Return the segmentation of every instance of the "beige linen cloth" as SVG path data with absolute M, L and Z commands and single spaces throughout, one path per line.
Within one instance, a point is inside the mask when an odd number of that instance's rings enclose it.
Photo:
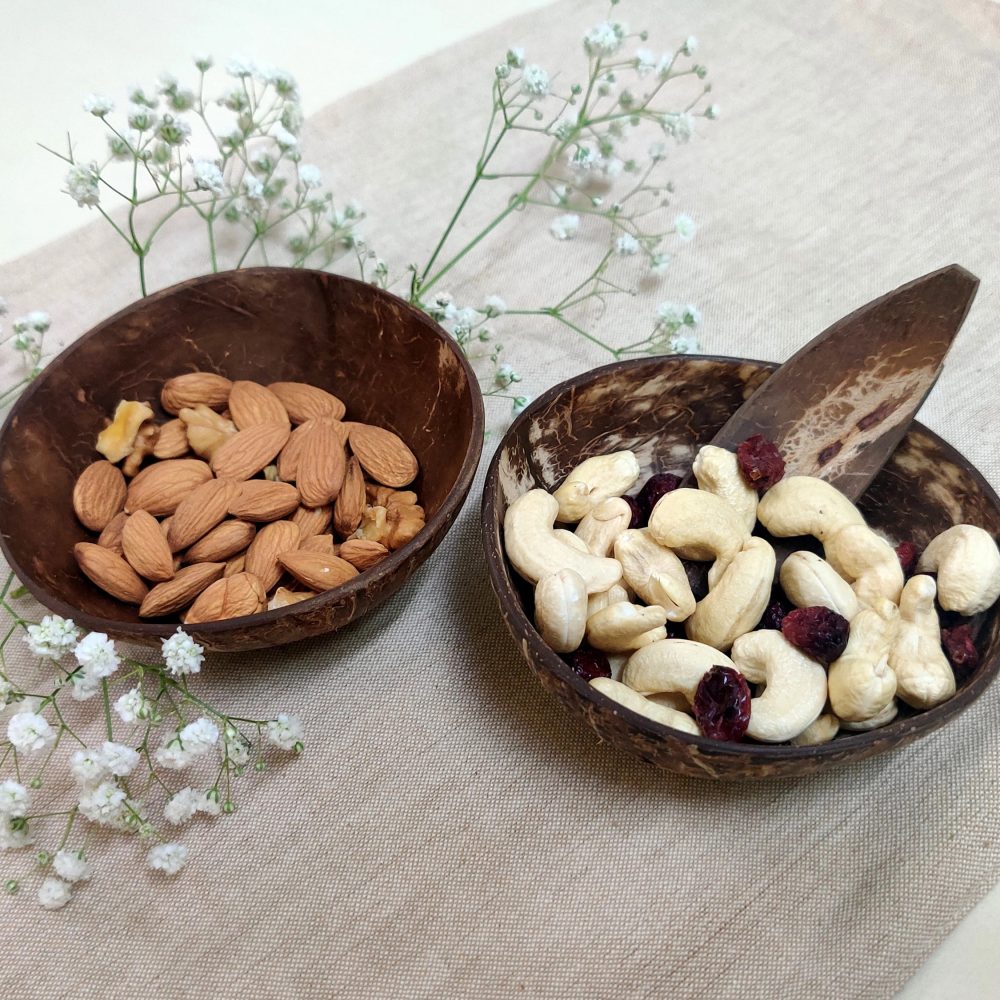
M 212 657 L 198 682 L 207 694 L 248 713 L 301 712 L 308 729 L 308 750 L 299 761 L 241 781 L 237 816 L 194 824 L 181 833 L 193 857 L 173 882 L 144 869 L 138 845 L 124 839 L 98 841 L 98 877 L 57 915 L 41 911 L 29 891 L 2 901 L 0 995 L 96 999 L 111 995 L 396 998 L 877 998 L 891 996 L 999 876 L 1000 691 L 995 689 L 946 730 L 899 752 L 808 780 L 742 785 L 697 782 L 663 774 L 603 745 L 540 689 L 501 626 L 480 555 L 477 483 L 463 515 L 435 556 L 396 597 L 338 636 L 240 657 Z M 648 25 L 659 48 L 696 33 L 724 116 L 672 156 L 678 206 L 699 222 L 698 238 L 676 256 L 665 282 L 609 314 L 600 331 L 618 344 L 645 335 L 656 302 L 670 298 L 702 307 L 707 351 L 780 360 L 845 312 L 915 276 L 956 260 L 983 278 L 978 300 L 921 419 L 948 438 L 1000 487 L 996 437 L 998 264 L 1000 9 L 980 0 L 810 3 L 764 0 L 719 4 L 648 1 L 619 8 L 634 27 Z M 425 257 L 479 150 L 493 66 L 514 43 L 545 67 L 580 66 L 579 35 L 605 8 L 572 0 L 522 18 L 426 60 L 315 115 L 305 132 L 306 157 L 370 209 L 367 235 L 397 269 Z M 0 290 L 20 308 L 46 308 L 67 340 L 136 297 L 133 263 L 105 225 L 96 224 L 0 270 Z M 449 286 L 461 305 L 499 291 L 513 308 L 547 305 L 570 260 L 600 248 L 553 242 L 544 211 L 517 217 Z M 608 359 L 555 327 L 511 320 L 501 333 L 530 393 Z M 201 234 L 180 233 L 150 268 L 157 287 L 206 269 Z

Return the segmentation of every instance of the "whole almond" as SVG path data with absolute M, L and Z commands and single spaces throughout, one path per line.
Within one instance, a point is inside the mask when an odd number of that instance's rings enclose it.
M 139 613 L 140 617 L 158 617 L 168 614 L 188 605 L 206 588 L 222 576 L 224 564 L 220 562 L 203 562 L 180 568 L 171 580 L 161 583 L 150 589 L 140 606 Z
M 149 580 L 157 582 L 168 580 L 174 576 L 173 557 L 168 544 L 156 519 L 146 511 L 140 509 L 130 515 L 123 528 L 122 535 L 122 542 L 125 559 L 139 575 Z
M 182 408 L 193 407 L 201 404 L 214 409 L 222 409 L 226 405 L 232 385 L 230 380 L 217 374 L 204 372 L 194 372 L 174 377 L 166 381 L 161 391 L 161 404 L 166 411 L 176 415 Z
M 377 542 L 365 539 L 349 539 L 340 545 L 338 552 L 340 558 L 350 563 L 360 571 L 367 570 L 383 559 L 389 554 L 389 550 L 383 545 Z
M 279 478 L 286 482 L 294 482 L 297 476 L 299 460 L 305 446 L 306 438 L 317 425 L 317 421 L 307 421 L 294 429 L 278 457 L 277 464 Z
M 233 383 L 228 402 L 231 418 L 239 430 L 263 424 L 273 424 L 290 428 L 289 416 L 279 397 L 260 384 L 252 381 L 241 380 Z
M 417 459 L 407 445 L 394 433 L 386 429 L 365 424 L 352 423 L 349 433 L 349 441 L 351 449 L 365 471 L 379 483 L 396 488 L 401 488 L 414 480 L 419 470 Z
M 214 582 L 202 592 L 185 614 L 183 620 L 186 625 L 252 615 L 266 608 L 266 594 L 259 579 L 249 573 L 243 572 Z
M 300 506 L 292 515 L 290 520 L 299 525 L 302 539 L 328 531 L 331 523 L 333 508 L 328 505 L 316 508 Z
M 284 587 L 278 587 L 267 606 L 268 610 L 276 610 L 311 598 L 317 596 L 313 591 L 293 591 Z
M 260 471 L 272 461 L 288 440 L 290 432 L 289 427 L 275 424 L 262 424 L 249 427 L 231 436 L 213 452 L 211 463 L 217 477 L 238 480 L 246 480 Z
M 282 403 L 293 423 L 300 424 L 311 419 L 325 417 L 340 420 L 346 412 L 345 404 L 336 396 L 318 387 L 300 382 L 274 382 L 267 387 Z
M 269 591 L 277 584 L 283 572 L 282 566 L 278 563 L 278 554 L 284 552 L 297 549 L 300 539 L 300 531 L 298 526 L 286 519 L 265 525 L 257 534 L 246 553 L 245 570 L 259 578 L 265 590 Z
M 100 588 L 123 602 L 137 605 L 141 604 L 147 593 L 147 586 L 128 563 L 120 556 L 109 549 L 94 543 L 81 542 L 74 545 L 74 555 L 80 568 L 88 578 Z
M 189 450 L 189 444 L 187 434 L 187 425 L 178 417 L 163 424 L 159 430 L 159 435 L 153 447 L 152 453 L 155 458 L 162 459 L 171 459 L 183 457 Z
M 349 537 L 360 525 L 366 504 L 365 484 L 361 467 L 357 458 L 352 456 L 348 462 L 343 485 L 337 496 L 334 507 L 333 524 L 336 531 L 342 537 Z
M 296 480 L 302 503 L 310 507 L 321 507 L 336 498 L 344 482 L 347 463 L 346 453 L 337 435 L 329 425 L 322 421 L 317 422 L 305 439 L 298 461 Z
M 184 558 L 187 563 L 212 562 L 223 562 L 247 548 L 253 540 L 256 533 L 256 527 L 247 521 L 229 519 L 216 526 L 187 550 Z
M 173 519 L 173 515 L 171 515 L 162 519 L 159 523 L 161 531 L 164 537 L 168 539 L 169 537 L 169 529 Z
M 100 534 L 97 544 L 107 548 L 119 555 L 123 555 L 123 551 L 121 538 L 123 526 L 129 515 L 122 510 L 110 521 Z
M 156 463 L 141 471 L 130 483 L 125 502 L 125 510 L 130 513 L 142 508 L 155 516 L 171 515 L 190 492 L 202 483 L 212 478 L 212 472 L 208 464 L 198 459 L 173 459 Z
M 225 564 L 223 573 L 223 577 L 227 578 L 243 572 L 245 567 L 246 555 L 244 552 L 230 558 Z
M 299 549 L 303 551 L 315 552 L 332 556 L 337 554 L 334 542 L 333 536 L 329 534 L 316 534 L 308 537 L 300 542 Z
M 297 489 L 289 483 L 270 482 L 266 480 L 251 480 L 239 484 L 239 490 L 230 502 L 229 513 L 238 518 L 255 522 L 267 522 L 286 517 L 298 507 L 300 498 Z
M 303 585 L 317 592 L 330 590 L 346 582 L 358 574 L 358 569 L 339 557 L 299 550 L 286 552 L 279 555 L 279 561 L 284 568 Z
M 79 520 L 90 530 L 101 532 L 122 509 L 128 489 L 123 474 L 116 466 L 105 460 L 98 460 L 85 467 L 75 483 L 72 496 L 73 507 Z
M 177 552 L 190 546 L 225 519 L 231 502 L 238 491 L 240 485 L 228 479 L 211 479 L 200 485 L 181 501 L 172 518 L 167 538 L 171 552 Z

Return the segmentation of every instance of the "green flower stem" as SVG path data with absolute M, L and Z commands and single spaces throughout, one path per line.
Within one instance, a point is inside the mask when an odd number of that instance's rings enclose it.
M 67 822 L 64 828 L 62 836 L 56 849 L 56 852 L 61 851 L 65 846 L 68 840 L 78 814 L 78 806 L 74 806 L 68 812 L 68 817 Z
M 113 741 L 113 723 L 110 704 L 109 687 L 107 678 L 101 678 L 101 686 L 103 709 L 105 718 L 106 732 L 108 741 Z

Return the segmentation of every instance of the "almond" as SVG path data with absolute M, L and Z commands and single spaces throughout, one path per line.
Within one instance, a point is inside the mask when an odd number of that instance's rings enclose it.
M 330 590 L 346 582 L 358 574 L 358 570 L 351 564 L 340 558 L 312 552 L 299 550 L 286 552 L 279 555 L 279 561 L 289 573 L 305 586 L 317 592 Z
M 150 590 L 141 604 L 139 611 L 140 617 L 158 617 L 175 611 L 189 604 L 206 588 L 222 576 L 224 564 L 220 562 L 204 562 L 181 568 L 171 580 L 158 584 Z
M 319 507 L 328 503 L 337 496 L 343 484 L 346 473 L 347 458 L 344 448 L 333 429 L 325 422 L 317 421 L 305 439 L 301 454 L 299 455 L 296 482 L 303 505 L 311 507 Z
M 231 502 L 238 491 L 240 485 L 228 479 L 212 479 L 200 485 L 181 501 L 172 518 L 167 538 L 171 552 L 177 552 L 190 546 L 225 519 Z
M 278 561 L 279 553 L 294 550 L 298 547 L 300 539 L 300 530 L 292 521 L 282 520 L 268 524 L 260 530 L 247 550 L 245 565 L 245 570 L 259 578 L 266 592 L 274 587 L 281 577 L 283 570 Z
M 129 515 L 122 510 L 109 522 L 99 536 L 97 544 L 109 549 L 119 555 L 123 555 L 123 551 L 121 538 L 123 526 Z
M 406 486 L 414 480 L 419 470 L 417 459 L 405 443 L 394 433 L 383 428 L 365 424 L 351 423 L 349 433 L 350 448 L 366 472 L 379 483 L 396 488 Z
M 231 418 L 239 430 L 263 424 L 273 424 L 290 428 L 289 416 L 281 401 L 273 392 L 256 382 L 242 380 L 233 383 L 228 402 Z
M 246 556 L 245 552 L 230 558 L 225 564 L 223 573 L 223 577 L 227 578 L 244 571 Z
M 278 475 L 284 482 L 292 482 L 296 480 L 300 456 L 304 449 L 306 439 L 317 424 L 313 421 L 308 421 L 295 428 L 292 432 L 286 444 L 282 449 L 277 461 Z
M 243 572 L 214 582 L 202 592 L 185 614 L 183 620 L 186 625 L 245 616 L 254 614 L 266 608 L 266 595 L 259 579 L 249 573 Z
M 334 528 L 341 537 L 348 537 L 359 527 L 366 505 L 365 485 L 362 470 L 357 458 L 352 456 L 348 462 L 344 482 L 335 502 L 333 520 Z
M 146 585 L 124 559 L 109 549 L 94 543 L 81 542 L 74 545 L 74 554 L 78 564 L 86 576 L 100 588 L 123 602 L 137 605 L 141 604 L 147 593 Z
M 276 610 L 311 598 L 317 596 L 313 591 L 293 591 L 283 587 L 279 587 L 267 605 L 268 610 Z
M 239 489 L 229 506 L 229 513 L 238 518 L 255 522 L 265 522 L 278 520 L 291 514 L 299 504 L 300 497 L 295 487 L 287 483 L 270 482 L 265 480 L 251 480 L 239 484 Z
M 190 563 L 211 562 L 222 562 L 241 552 L 251 544 L 256 533 L 256 527 L 247 521 L 230 519 L 224 521 L 210 531 L 187 550 L 184 560 Z
M 194 407 L 200 404 L 215 409 L 222 409 L 226 405 L 232 385 L 230 380 L 220 375 L 204 372 L 195 372 L 174 377 L 166 381 L 161 391 L 161 404 L 166 411 L 176 415 L 183 408 Z
M 173 515 L 172 515 L 162 519 L 159 523 L 161 531 L 164 537 L 165 538 L 169 539 L 169 529 L 173 519 Z
M 339 421 L 346 412 L 345 404 L 337 397 L 319 387 L 299 382 L 274 382 L 267 387 L 282 403 L 293 423 L 300 424 L 315 418 L 327 417 Z
M 183 420 L 176 418 L 160 426 L 159 435 L 153 447 L 152 453 L 155 458 L 162 459 L 168 459 L 179 458 L 185 455 L 189 449 L 187 426 Z
M 183 499 L 197 486 L 213 477 L 209 464 L 197 459 L 174 459 L 156 463 L 143 470 L 130 482 L 125 502 L 125 510 L 130 513 L 142 508 L 155 516 L 171 515 Z
M 130 516 L 123 527 L 122 542 L 125 559 L 139 575 L 149 580 L 158 582 L 168 580 L 174 576 L 173 556 L 159 524 L 153 516 L 141 508 Z
M 333 507 L 327 505 L 316 508 L 300 506 L 292 515 L 290 520 L 299 525 L 303 540 L 312 535 L 319 534 L 327 531 L 331 525 Z
M 340 558 L 350 563 L 360 571 L 367 570 L 383 559 L 389 554 L 389 550 L 383 545 L 377 542 L 365 539 L 349 539 L 340 545 L 338 552 Z
M 210 461 L 217 477 L 238 480 L 246 480 L 260 471 L 272 461 L 285 444 L 290 434 L 289 427 L 275 424 L 262 424 L 249 427 L 231 436 L 215 450 Z
M 128 489 L 123 474 L 116 466 L 105 460 L 99 460 L 88 465 L 79 476 L 73 489 L 72 500 L 74 510 L 79 520 L 92 531 L 101 532 L 122 509 Z
M 329 534 L 316 534 L 308 537 L 300 542 L 299 549 L 303 551 L 315 552 L 332 556 L 337 554 L 334 543 L 333 536 Z

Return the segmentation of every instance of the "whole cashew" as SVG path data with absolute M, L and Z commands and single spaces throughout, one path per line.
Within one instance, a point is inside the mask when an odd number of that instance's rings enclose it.
M 590 595 L 587 604 L 587 619 L 599 611 L 614 603 L 631 601 L 631 597 L 627 589 L 620 584 L 615 584 L 606 591 Z
M 662 606 L 665 610 L 669 621 L 682 622 L 694 612 L 696 604 L 684 566 L 673 552 L 657 543 L 648 529 L 630 529 L 621 533 L 614 543 L 614 557 L 622 564 L 624 581 L 647 603 Z
M 789 600 L 799 608 L 821 606 L 831 609 L 850 621 L 854 618 L 860 607 L 856 596 L 850 585 L 823 559 L 814 553 L 804 550 L 792 552 L 785 560 L 780 571 L 780 583 Z
M 565 480 L 553 494 L 558 504 L 558 521 L 565 523 L 576 523 L 607 498 L 620 497 L 638 480 L 640 468 L 634 453 L 628 450 L 589 458 L 572 470 Z
M 698 726 L 689 715 L 667 706 L 655 703 L 643 697 L 625 685 L 610 678 L 598 677 L 589 682 L 596 690 L 630 710 L 663 725 L 695 735 L 699 735 Z
M 824 549 L 827 560 L 837 573 L 850 582 L 856 596 L 862 604 L 874 605 L 880 597 L 886 598 L 894 603 L 899 602 L 904 580 L 902 568 L 894 549 L 888 542 L 865 525 L 849 525 L 825 538 Z
M 590 550 L 585 541 L 577 536 L 575 533 L 566 529 L 558 528 L 553 530 L 553 534 L 562 542 L 579 551 L 589 553 Z
M 680 692 L 692 703 L 699 682 L 704 674 L 714 666 L 718 665 L 736 669 L 736 665 L 728 656 L 709 646 L 686 639 L 667 639 L 646 646 L 634 652 L 627 662 L 622 673 L 622 681 L 640 694 L 647 695 L 669 692 Z
M 768 490 L 758 505 L 757 517 L 771 534 L 778 537 L 812 535 L 822 541 L 848 525 L 864 525 L 864 519 L 852 502 L 834 487 L 819 478 L 804 476 L 793 476 L 784 479 Z
M 856 722 L 876 716 L 891 703 L 896 692 L 897 682 L 895 674 L 889 665 L 889 654 L 899 628 L 899 612 L 895 605 L 883 598 L 877 610 L 870 608 L 861 609 L 851 622 L 848 642 L 844 653 L 828 667 L 829 700 L 834 713 L 843 721 Z
M 687 698 L 680 692 L 661 692 L 645 696 L 652 702 L 687 714 L 690 710 L 690 706 Z
M 583 640 L 586 627 L 588 602 L 586 585 L 582 577 L 572 569 L 563 569 L 541 578 L 535 589 L 535 621 L 542 638 L 550 648 L 559 653 L 571 652 L 577 649 Z
M 918 575 L 911 578 L 903 589 L 899 607 L 901 619 L 899 634 L 890 653 L 889 662 L 896 674 L 899 698 L 915 709 L 929 709 L 953 696 L 956 690 L 956 683 L 952 669 L 941 647 L 939 622 L 934 604 L 936 585 L 932 577 Z
M 627 502 L 619 497 L 612 497 L 597 505 L 583 517 L 576 529 L 576 536 L 584 541 L 588 549 L 592 554 L 603 557 L 609 556 L 616 540 L 621 533 L 628 529 L 633 512 Z
M 616 560 L 603 558 L 579 551 L 563 541 L 553 533 L 553 525 L 559 508 L 556 500 L 544 490 L 534 489 L 522 495 L 507 508 L 504 523 L 504 543 L 507 556 L 518 573 L 531 583 L 536 584 L 544 576 L 562 569 L 574 569 L 584 580 L 589 594 L 606 590 L 621 579 L 621 565 Z
M 729 650 L 736 638 L 753 629 L 760 620 L 769 602 L 776 561 L 774 550 L 766 540 L 751 536 L 742 549 L 732 558 L 721 577 L 710 589 L 686 623 L 685 630 L 689 638 L 724 651 Z
M 790 741 L 793 746 L 806 746 L 819 745 L 831 741 L 838 733 L 841 723 L 837 716 L 831 713 L 824 713 L 819 717 L 797 736 Z
M 665 637 L 666 612 L 662 607 L 637 605 L 627 602 L 616 602 L 597 612 L 588 619 L 586 625 L 586 637 L 591 646 L 604 652 L 621 653 L 637 649 Z
M 747 735 L 760 741 L 776 743 L 788 741 L 799 735 L 821 715 L 827 700 L 827 673 L 820 664 L 794 647 L 777 630 L 760 630 L 744 634 L 735 641 L 732 652 L 736 667 L 750 683 L 767 683 L 761 696 L 751 699 L 751 711 Z
M 863 732 L 882 727 L 895 719 L 898 713 L 898 701 L 894 699 L 877 715 L 869 719 L 855 722 L 841 721 L 841 728 L 848 732 Z
M 980 527 L 968 524 L 959 524 L 949 528 L 934 538 L 923 552 L 918 563 L 918 572 L 937 572 L 938 601 L 945 610 L 955 611 L 964 616 L 970 616 L 986 610 L 1000 597 L 1000 550 L 990 534 Z
M 736 453 L 711 445 L 701 447 L 694 460 L 692 470 L 700 489 L 714 494 L 730 503 L 741 517 L 749 531 L 753 530 L 757 520 L 758 492 L 747 483 L 740 471 Z

